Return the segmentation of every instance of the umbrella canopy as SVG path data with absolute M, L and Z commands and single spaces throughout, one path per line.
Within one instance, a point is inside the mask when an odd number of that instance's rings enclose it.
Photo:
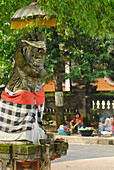
M 17 29 L 25 27 L 30 27 L 30 26 L 32 22 L 33 26 L 37 27 L 42 26 L 46 26 L 50 27 L 51 26 L 55 26 L 56 24 L 56 17 L 57 13 L 56 13 L 52 10 L 51 9 L 51 14 L 50 18 L 47 19 L 46 17 L 48 13 L 46 10 L 45 12 L 40 8 L 42 7 L 34 2 L 33 2 L 28 6 L 24 7 L 16 11 L 14 15 L 12 17 L 11 29 Z

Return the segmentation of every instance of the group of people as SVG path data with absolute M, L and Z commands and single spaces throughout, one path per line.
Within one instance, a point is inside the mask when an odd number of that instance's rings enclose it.
M 97 130 L 99 134 L 102 130 L 103 131 L 114 132 L 114 116 L 110 117 L 112 118 L 107 118 L 109 117 L 106 118 L 104 123 L 100 122 L 99 121 L 98 130 Z M 83 122 L 81 116 L 79 112 L 77 112 L 75 116 L 75 118 L 73 118 L 70 122 L 70 126 L 72 130 L 72 133 L 76 133 L 79 134 L 79 130 L 82 126 L 83 128 Z

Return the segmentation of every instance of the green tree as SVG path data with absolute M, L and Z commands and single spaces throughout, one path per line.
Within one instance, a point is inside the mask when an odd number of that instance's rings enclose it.
M 84 0 L 80 1 L 72 0 L 45 0 L 45 2 L 41 0 L 39 0 L 35 1 L 41 5 L 45 3 L 44 9 L 53 9 L 57 14 L 57 31 L 60 35 L 60 33 L 64 35 L 66 28 L 69 35 L 72 31 L 72 29 L 77 27 L 77 25 L 82 29 L 84 33 L 88 33 L 90 35 L 94 37 L 94 35 L 100 36 L 101 35 L 108 30 L 108 31 L 112 32 L 113 28 L 113 1 L 111 0 L 95 0 L 97 1 L 91 0 Z M 2 71 L 0 74 L 1 79 L 0 83 L 7 83 L 8 80 L 11 74 L 12 66 L 10 63 L 12 63 L 13 52 L 14 48 L 17 38 L 19 38 L 19 34 L 20 30 L 19 31 L 15 30 L 10 30 L 11 18 L 15 11 L 21 8 L 30 4 L 32 0 L 23 0 L 17 1 L 13 0 L 11 1 L 5 0 L 1 0 L 0 7 L 0 51 L 0 67 Z M 5 51 L 6 47 L 7 45 L 7 51 L 6 49 Z M 4 63 L 8 63 L 8 65 L 6 64 Z
M 84 33 L 90 33 L 88 34 L 94 37 L 95 34 L 100 35 L 107 30 L 112 32 L 113 28 L 113 1 L 111 0 L 95 0 L 97 1 L 91 0 L 56 0 L 45 0 L 45 4 L 44 9 L 53 9 L 57 14 L 57 31 L 64 34 L 64 30 L 67 28 L 69 32 L 70 32 L 77 27 L 77 25 L 82 29 Z M 37 0 L 38 3 L 43 4 L 43 1 L 41 0 Z
M 8 81 L 11 75 L 11 74 L 13 67 L 13 53 L 15 46 L 16 43 L 20 36 L 22 31 L 15 30 L 11 30 L 10 27 L 11 23 L 11 19 L 16 10 L 23 7 L 27 5 L 31 2 L 30 0 L 26 0 L 22 1 L 23 0 L 17 1 L 13 1 L 15 0 L 10 1 L 6 0 L 1 0 L 0 5 L 0 84 L 5 83 L 3 84 L 7 84 Z
M 80 84 L 89 84 L 95 82 L 98 78 L 103 77 L 107 75 L 112 75 L 113 70 L 112 69 L 112 63 L 113 59 L 111 47 L 112 47 L 113 37 L 109 33 L 105 34 L 106 35 L 101 37 L 103 38 L 92 38 L 88 35 L 79 30 L 73 30 L 75 36 L 72 36 L 72 40 L 68 35 L 64 42 L 62 50 L 63 55 L 67 57 L 65 58 L 72 63 L 70 74 L 65 74 L 65 78 L 70 78 L 73 82 L 77 82 Z M 64 50 L 67 49 L 66 51 Z M 70 41 L 70 45 L 69 43 Z
M 45 62 L 45 66 L 48 71 L 49 71 L 51 79 L 52 78 L 54 78 L 55 82 L 55 96 L 56 114 L 56 121 L 57 127 L 58 129 L 59 125 L 64 124 L 64 116 L 63 99 L 62 84 L 63 80 L 64 66 L 64 60 L 62 56 L 61 57 L 60 49 L 60 45 L 63 40 L 62 36 L 58 34 L 55 28 L 51 28 L 46 31 L 47 46 L 47 53 Z

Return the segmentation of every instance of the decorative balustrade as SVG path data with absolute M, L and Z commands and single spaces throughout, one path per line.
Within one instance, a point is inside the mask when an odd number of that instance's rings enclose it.
M 77 108 L 64 108 L 64 114 L 74 114 L 79 110 Z M 56 108 L 45 108 L 44 111 L 45 114 L 52 114 L 52 115 L 56 113 Z
M 104 97 L 104 99 L 102 95 L 102 97 L 100 96 L 95 97 L 97 96 L 92 97 L 92 101 L 91 99 L 92 104 L 91 108 L 94 112 L 94 110 L 98 110 L 99 113 L 107 112 L 108 113 L 114 114 L 113 111 L 114 113 L 114 100 L 112 96 L 110 97 Z

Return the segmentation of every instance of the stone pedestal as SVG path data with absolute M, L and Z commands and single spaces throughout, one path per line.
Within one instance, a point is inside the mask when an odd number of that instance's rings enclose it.
M 0 167 L 1 165 L 0 170 L 50 170 L 51 168 L 51 160 L 61 157 L 62 155 L 66 155 L 68 147 L 68 143 L 64 142 L 60 143 L 61 142 L 55 142 L 48 144 L 44 141 L 42 145 L 29 145 L 21 143 L 18 144 L 18 142 L 13 143 L 9 142 L 11 143 L 0 142 Z

